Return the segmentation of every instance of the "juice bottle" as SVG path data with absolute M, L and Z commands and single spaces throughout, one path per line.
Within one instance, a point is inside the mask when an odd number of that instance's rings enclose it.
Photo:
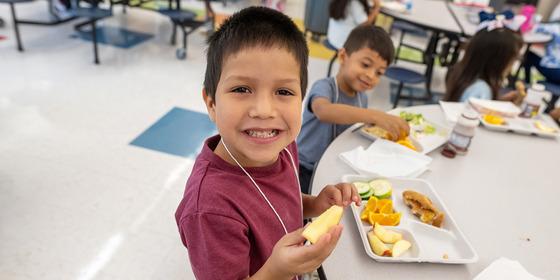
M 447 157 L 453 158 L 456 155 L 463 155 L 467 153 L 469 147 L 473 137 L 475 133 L 475 128 L 479 125 L 479 121 L 477 117 L 477 113 L 473 110 L 469 108 L 464 111 L 461 116 L 458 117 L 457 123 L 453 129 L 449 139 L 446 145 L 442 151 L 442 154 Z

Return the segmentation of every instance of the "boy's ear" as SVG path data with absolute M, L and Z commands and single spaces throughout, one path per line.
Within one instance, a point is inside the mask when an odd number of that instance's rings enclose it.
M 338 50 L 338 59 L 340 64 L 343 65 L 348 56 L 348 55 L 344 47 L 343 47 Z
M 202 91 L 202 96 L 204 101 L 207 108 L 208 113 L 211 120 L 211 121 L 215 122 L 216 117 L 215 108 L 215 104 L 212 98 L 206 94 L 206 90 L 204 88 Z

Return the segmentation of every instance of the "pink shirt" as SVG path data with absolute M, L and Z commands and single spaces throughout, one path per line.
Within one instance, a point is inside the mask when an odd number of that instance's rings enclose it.
M 266 201 L 246 174 L 236 165 L 229 164 L 213 152 L 221 137 L 217 135 L 208 139 L 196 161 L 187 183 L 184 195 L 175 215 L 183 243 L 187 247 L 192 269 L 197 279 L 244 279 L 259 270 L 271 254 L 274 246 L 281 237 L 285 235 L 282 225 Z M 265 167 L 245 168 L 253 178 L 281 217 L 289 233 L 302 227 L 301 195 L 299 190 L 298 181 L 290 156 L 284 149 L 274 164 Z M 287 148 L 293 157 L 296 166 L 298 166 L 297 149 L 294 141 Z

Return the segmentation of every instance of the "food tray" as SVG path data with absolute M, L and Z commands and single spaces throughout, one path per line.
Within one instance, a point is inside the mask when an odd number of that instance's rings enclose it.
M 487 128 L 487 129 L 504 132 L 512 132 L 520 134 L 533 135 L 548 137 L 556 137 L 560 136 L 560 134 L 558 131 L 553 133 L 549 132 L 545 132 L 540 130 L 535 126 L 535 122 L 538 121 L 552 128 L 558 129 L 558 127 L 550 117 L 540 114 L 538 114 L 531 118 L 521 118 L 523 117 L 508 118 L 504 117 L 504 124 L 499 125 L 491 124 L 487 122 L 483 119 L 483 115 L 479 115 L 479 119 L 483 126 Z
M 371 126 L 370 124 L 366 124 L 359 129 L 359 133 L 363 136 L 370 139 L 375 141 L 375 140 L 379 138 L 379 137 L 370 133 L 363 129 L 369 126 Z M 424 149 L 422 144 L 412 137 L 409 138 L 414 146 L 418 151 L 419 153 L 424 154 L 425 154 Z
M 386 178 L 392 185 L 392 194 L 389 198 L 393 200 L 393 211 L 402 213 L 399 225 L 395 226 L 383 226 L 387 229 L 403 234 L 403 239 L 412 242 L 412 247 L 398 258 L 374 255 L 366 235 L 373 227 L 369 222 L 365 222 L 360 219 L 361 214 L 366 204 L 365 200 L 360 207 L 351 204 L 352 212 L 365 250 L 370 257 L 379 262 L 422 262 L 455 264 L 464 263 L 473 263 L 478 261 L 478 256 L 455 222 L 450 213 L 428 181 L 418 179 Z M 402 199 L 402 193 L 407 190 L 413 190 L 427 196 L 437 208 L 445 214 L 445 219 L 442 224 L 441 228 L 422 223 L 419 218 L 411 213 L 410 207 L 406 205 Z M 367 181 L 376 178 L 371 176 L 351 175 L 343 175 L 342 182 Z M 388 244 L 389 249 L 392 244 Z M 449 258 L 444 258 L 445 254 Z
M 429 134 L 429 135 L 421 133 L 417 127 L 411 125 L 411 130 L 409 138 L 421 154 L 427 154 L 436 149 L 440 146 L 446 143 L 450 135 L 451 129 L 441 124 L 426 120 L 426 123 L 435 127 L 436 130 L 434 134 Z M 363 130 L 364 129 L 359 129 L 361 135 L 373 140 L 379 139 L 378 137 Z M 398 110 L 392 111 L 391 110 L 391 114 L 397 115 L 401 112 Z

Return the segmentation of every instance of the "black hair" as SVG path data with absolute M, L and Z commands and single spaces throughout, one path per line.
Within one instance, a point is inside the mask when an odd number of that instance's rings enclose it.
M 329 17 L 334 19 L 336 20 L 340 20 L 346 18 L 346 11 L 347 7 L 352 0 L 331 0 L 328 7 Z M 369 15 L 371 11 L 371 8 L 368 3 L 367 0 L 358 0 L 362 5 L 364 9 L 365 13 Z
M 447 75 L 446 82 L 447 89 L 444 98 L 447 101 L 459 101 L 464 91 L 478 79 L 484 80 L 490 87 L 492 91 L 492 99 L 496 100 L 502 85 L 506 68 L 518 55 L 520 50 L 523 45 L 523 40 L 520 32 L 511 30 L 507 28 L 500 28 L 489 31 L 485 28 L 476 33 L 471 39 L 466 49 L 463 59 L 449 70 Z
M 382 27 L 371 25 L 365 25 L 361 26 L 358 26 L 352 30 L 343 46 L 347 54 L 350 55 L 354 52 L 366 47 L 378 53 L 380 57 L 387 61 L 387 65 L 391 64 L 394 58 L 394 45 L 388 33 Z
M 214 103 L 216 102 L 215 97 L 216 91 L 221 74 L 224 62 L 231 56 L 245 49 L 260 46 L 267 48 L 278 47 L 285 50 L 293 56 L 300 66 L 300 84 L 303 98 L 306 92 L 308 80 L 308 70 L 307 72 L 309 52 L 306 40 L 303 34 L 289 17 L 278 11 L 264 7 L 258 7 L 254 6 L 240 10 L 224 21 L 220 28 L 210 37 L 207 40 L 207 63 L 205 75 L 204 86 L 207 96 L 211 97 Z

